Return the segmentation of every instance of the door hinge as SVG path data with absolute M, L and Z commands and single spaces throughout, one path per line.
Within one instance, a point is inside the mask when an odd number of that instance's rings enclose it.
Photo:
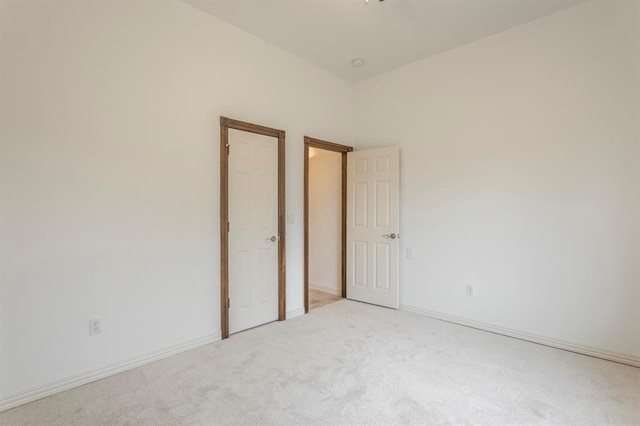
M 227 222 L 227 232 L 231 231 L 230 230 L 230 224 L 231 223 Z
M 227 307 L 229 310 L 230 306 L 230 298 L 228 298 L 227 301 Z
M 226 147 L 228 157 L 230 154 L 230 144 L 227 144 L 225 145 Z

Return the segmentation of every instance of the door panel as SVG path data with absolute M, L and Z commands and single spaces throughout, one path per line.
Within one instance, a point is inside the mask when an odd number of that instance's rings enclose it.
M 230 129 L 228 141 L 229 145 L 229 324 L 229 332 L 234 333 L 278 319 L 278 180 L 278 144 L 275 138 L 238 130 Z M 274 242 L 269 239 L 273 236 L 277 237 Z
M 399 273 L 398 269 L 399 241 L 399 153 L 397 146 L 377 149 L 349 152 L 347 156 L 347 297 L 351 299 L 393 308 L 399 308 Z

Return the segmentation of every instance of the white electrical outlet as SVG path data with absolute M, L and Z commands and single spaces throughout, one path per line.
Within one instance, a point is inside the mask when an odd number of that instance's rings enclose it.
M 295 224 L 295 215 L 293 213 L 289 213 L 288 215 L 287 213 L 287 224 Z
M 474 296 L 475 294 L 475 286 L 473 285 L 466 285 L 466 295 L 469 296 Z
M 93 319 L 89 321 L 89 334 L 90 336 L 100 334 L 101 332 L 101 319 Z
M 406 248 L 406 258 L 410 260 L 413 259 L 413 252 L 411 248 Z

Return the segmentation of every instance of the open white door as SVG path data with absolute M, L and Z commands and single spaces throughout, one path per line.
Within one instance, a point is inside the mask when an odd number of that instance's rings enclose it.
M 382 148 L 349 152 L 347 158 L 347 298 L 360 301 L 397 309 L 399 305 L 399 273 L 398 269 L 399 243 L 399 149 L 395 147 Z
M 229 129 L 229 249 L 229 330 L 230 334 L 273 321 L 278 320 L 278 144 L 276 138 L 238 130 Z

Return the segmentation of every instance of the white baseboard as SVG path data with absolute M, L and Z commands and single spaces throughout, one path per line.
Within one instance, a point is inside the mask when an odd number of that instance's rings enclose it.
M 296 317 L 301 316 L 305 314 L 304 307 L 289 311 L 286 312 L 286 319 L 288 320 Z
M 636 367 L 640 367 L 640 357 L 627 354 L 623 354 L 561 340 L 546 337 L 530 333 L 486 323 L 476 321 L 433 311 L 409 305 L 401 305 L 399 309 L 420 314 L 436 319 L 457 324 L 527 341 L 573 352 L 606 360 L 620 363 Z
M 309 289 L 314 290 L 320 291 L 339 296 L 341 295 L 341 289 L 337 289 L 332 287 L 320 285 L 318 284 L 309 284 Z
M 162 350 L 125 361 L 95 370 L 68 377 L 52 383 L 24 392 L 16 394 L 0 399 L 0 412 L 43 398 L 110 376 L 168 357 L 215 342 L 221 340 L 221 334 L 219 332 L 204 337 L 166 348 Z

